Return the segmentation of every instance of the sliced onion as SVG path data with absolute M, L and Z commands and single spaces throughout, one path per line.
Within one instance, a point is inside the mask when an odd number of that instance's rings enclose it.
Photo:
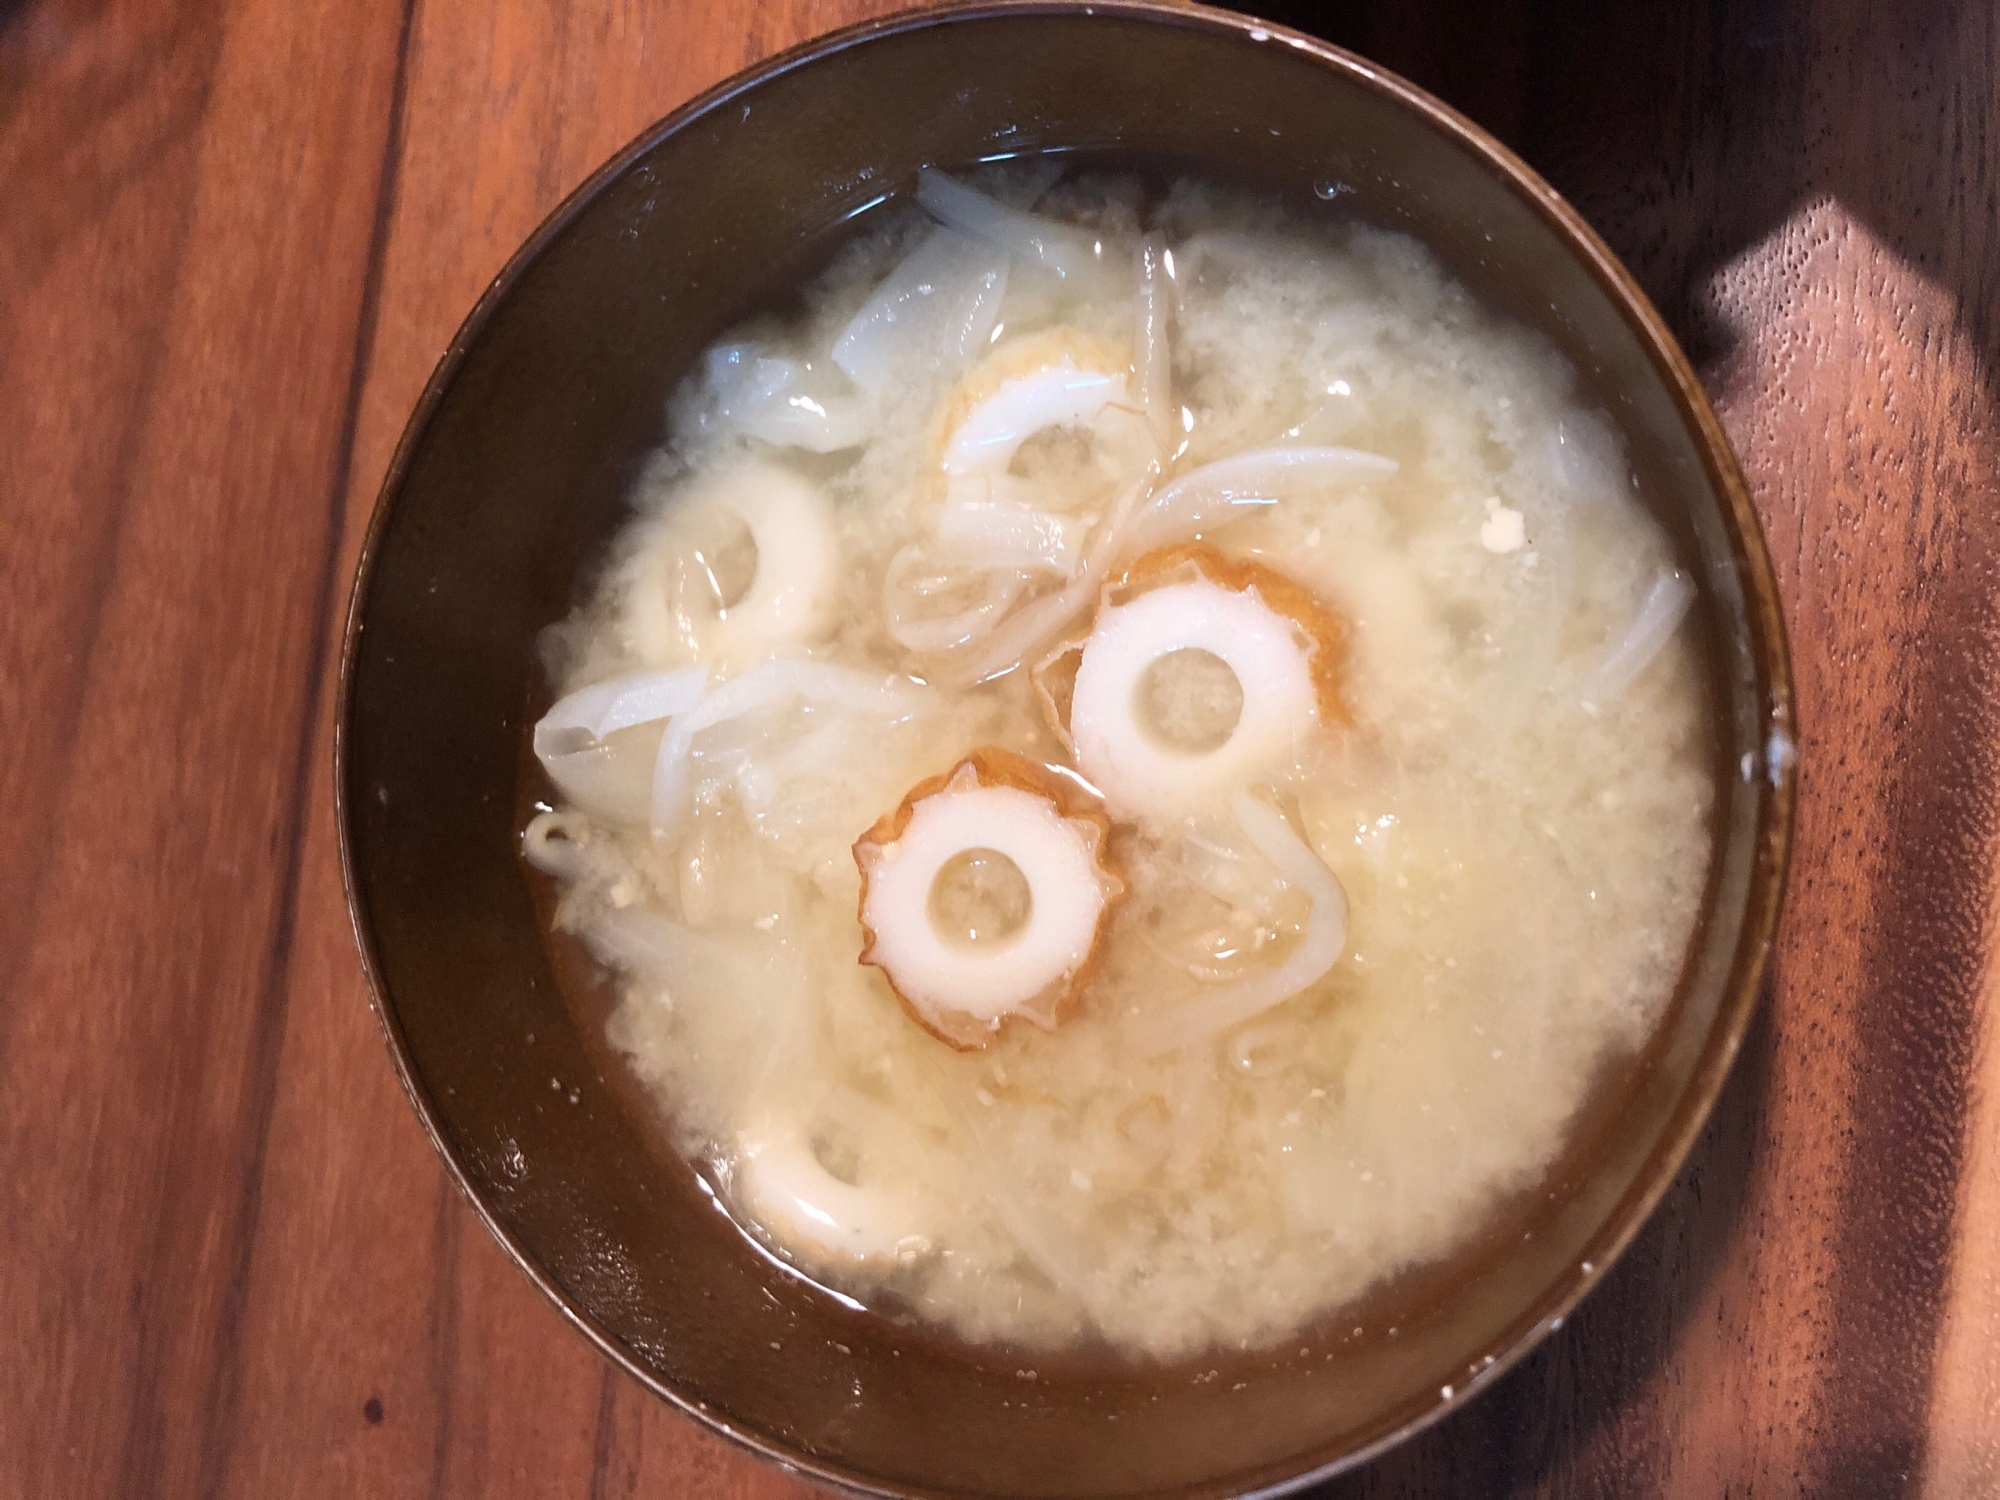
M 1291 1038 L 1287 1029 L 1276 1023 L 1259 1023 L 1243 1027 L 1231 1038 L 1228 1049 L 1229 1062 L 1241 1073 L 1251 1075 L 1267 1071 L 1269 1064 L 1263 1060 L 1267 1055 L 1285 1049 Z
M 1311 907 L 1301 939 L 1284 961 L 1272 969 L 1219 985 L 1195 1001 L 1163 1014 L 1142 1017 L 1127 1026 L 1131 1041 L 1141 1057 L 1152 1058 L 1210 1039 L 1283 1003 L 1323 977 L 1337 962 L 1345 946 L 1348 922 L 1347 898 L 1337 878 L 1278 812 L 1246 792 L 1237 792 L 1232 809 L 1249 842 L 1274 866 L 1286 883 L 1309 897 Z
M 1086 610 L 1096 596 L 1102 576 L 1086 571 L 1059 591 L 1036 598 L 1009 615 L 961 657 L 942 664 L 926 673 L 929 680 L 949 689 L 964 688 L 1002 676 L 1018 668 L 1023 660 L 1054 641 L 1064 628 Z
M 961 234 L 983 241 L 1065 278 L 1075 276 L 1096 262 L 1096 244 L 1080 231 L 1009 207 L 932 168 L 923 168 L 920 172 L 917 200 L 936 220 Z
M 927 670 L 926 676 L 943 687 L 958 689 L 1003 676 L 1052 644 L 1065 629 L 1094 603 L 1101 586 L 1121 557 L 1130 555 L 1124 541 L 1155 495 L 1163 460 L 1147 426 L 1143 443 L 1151 457 L 1143 469 L 1121 492 L 1091 534 L 1081 568 L 1064 588 L 1030 600 L 953 658 Z
M 719 424 L 778 447 L 794 447 L 824 454 L 858 446 L 870 437 L 873 424 L 865 407 L 852 396 L 809 393 L 811 367 L 803 361 L 763 356 L 755 345 L 728 345 L 709 354 L 709 378 L 715 404 L 702 418 L 703 427 Z
M 1032 600 L 995 626 L 977 645 L 926 674 L 933 681 L 946 688 L 959 689 L 1005 675 L 1052 644 L 1064 629 L 1095 602 L 1100 588 L 1118 554 L 1118 540 L 1147 500 L 1158 474 L 1157 463 L 1123 491 L 1092 537 L 1081 571 L 1064 588 Z
M 1135 348 L 1136 393 L 1157 443 L 1165 450 L 1172 442 L 1171 356 L 1168 327 L 1169 303 L 1166 275 L 1162 265 L 1164 250 L 1159 241 L 1151 237 L 1141 243 L 1136 253 L 1139 282 L 1135 311 Z
M 545 810 L 531 820 L 524 831 L 522 840 L 524 857 L 542 873 L 558 878 L 571 879 L 585 872 L 587 862 L 579 845 L 575 821 L 564 813 Z
M 671 996 L 684 985 L 719 985 L 744 974 L 746 952 L 768 945 L 769 939 L 733 939 L 694 929 L 642 904 L 607 911 L 579 930 L 598 962 L 666 989 Z
M 1015 503 L 1011 497 L 1018 487 L 980 476 L 965 476 L 948 480 L 946 498 L 939 515 L 937 530 L 939 542 L 952 552 L 997 568 L 1053 571 L 1066 576 L 1074 573 L 1081 557 L 1084 528 L 1079 521 Z
M 900 370 L 964 363 L 988 343 L 1008 282 L 1008 261 L 993 246 L 940 226 L 892 270 L 834 340 L 831 359 L 860 389 L 878 394 Z
M 1581 696 L 1585 707 L 1592 710 L 1611 704 L 1641 675 L 1673 638 L 1697 595 L 1693 585 L 1679 570 L 1663 570 L 1657 574 L 1626 631 L 1609 650 L 1587 678 Z
M 709 670 L 702 665 L 664 671 L 637 672 L 607 679 L 572 692 L 557 702 L 536 724 L 533 735 L 534 753 L 543 760 L 585 747 L 622 729 L 685 712 L 701 700 Z
M 1380 479 L 1394 475 L 1400 467 L 1395 460 L 1351 448 L 1280 445 L 1250 450 L 1193 470 L 1163 485 L 1119 540 L 1119 556 L 1133 556 L 1180 540 L 1233 518 L 1243 507 L 1274 504 L 1287 493 L 1332 486 L 1357 479 Z
M 653 774 L 653 837 L 662 844 L 673 840 L 685 816 L 689 760 L 694 736 L 711 726 L 767 706 L 803 699 L 894 720 L 906 719 L 927 710 L 934 702 L 928 690 L 906 678 L 818 662 L 790 660 L 767 662 L 718 686 L 692 711 L 675 716 L 661 742 Z
M 735 981 L 778 966 L 796 968 L 788 945 L 764 934 L 723 935 L 697 930 L 643 905 L 608 910 L 579 930 L 599 961 L 639 977 L 663 984 L 668 990 L 699 985 L 727 989 Z M 780 1003 L 796 991 L 782 988 L 757 998 Z
M 1027 586 L 1026 576 L 1014 570 L 989 570 L 981 576 L 981 597 L 977 603 L 949 614 L 924 614 L 911 601 L 911 596 L 922 597 L 922 590 L 910 587 L 909 575 L 921 562 L 921 550 L 913 545 L 900 550 L 892 560 L 884 580 L 884 606 L 888 632 L 905 649 L 926 654 L 946 653 L 966 646 L 990 632 Z
M 1121 491 L 1092 535 L 1085 562 L 1085 573 L 1102 580 L 1124 553 L 1125 539 L 1137 520 L 1150 506 L 1164 467 L 1164 457 L 1156 448 L 1153 459 L 1137 480 Z
M 708 676 L 706 667 L 697 666 L 662 672 L 633 673 L 596 683 L 565 696 L 535 725 L 532 740 L 534 753 L 553 782 L 568 799 L 596 815 L 622 822 L 643 821 L 646 803 L 644 767 L 633 762 L 633 747 L 608 740 L 620 731 L 688 712 L 700 701 Z
M 1606 418 L 1595 412 L 1569 415 L 1558 421 L 1550 443 L 1552 466 L 1558 483 L 1568 490 L 1595 495 L 1615 493 L 1626 473 L 1618 432 Z

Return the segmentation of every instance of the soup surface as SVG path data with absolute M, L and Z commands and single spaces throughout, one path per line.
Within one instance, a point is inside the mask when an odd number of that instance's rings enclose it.
M 1468 1243 L 1549 1170 L 1588 1095 L 1640 1048 L 1670 1001 L 1707 878 L 1714 755 L 1707 690 L 1684 619 L 1693 592 L 1636 492 L 1613 427 L 1579 402 L 1573 371 L 1541 338 L 1489 312 L 1420 245 L 1309 196 L 1300 204 L 1018 164 L 963 181 L 926 174 L 919 203 L 850 243 L 786 314 L 744 324 L 708 352 L 671 401 L 666 439 L 591 597 L 545 644 L 559 701 L 535 734 L 555 791 L 524 833 L 528 857 L 557 880 L 557 918 L 620 979 L 609 1039 L 656 1096 L 678 1142 L 743 1229 L 803 1276 L 972 1340 L 1052 1350 L 1094 1340 L 1145 1358 L 1265 1345 Z

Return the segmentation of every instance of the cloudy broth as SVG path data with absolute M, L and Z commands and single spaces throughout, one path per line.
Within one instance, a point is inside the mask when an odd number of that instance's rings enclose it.
M 822 1285 L 972 1341 L 1054 1351 L 1088 1342 L 1149 1359 L 1266 1346 L 1472 1244 L 1562 1156 L 1596 1087 L 1642 1048 L 1670 1004 L 1709 870 L 1715 746 L 1687 579 L 1635 486 L 1617 435 L 1546 340 L 1488 310 L 1419 244 L 1329 206 L 1028 165 L 926 184 L 921 203 L 856 237 L 787 310 L 734 329 L 705 354 L 670 402 L 666 438 L 587 602 L 546 640 L 557 706 L 535 733 L 553 788 L 523 836 L 529 859 L 554 879 L 554 924 L 593 954 L 616 990 L 605 1036 L 746 1234 Z

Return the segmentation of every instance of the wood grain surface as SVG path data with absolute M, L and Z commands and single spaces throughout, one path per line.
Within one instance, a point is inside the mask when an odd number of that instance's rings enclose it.
M 776 48 L 891 6 L 868 0 L 510 0 L 499 6 L 423 0 L 0 0 L 0 804 L 13 808 L 0 875 L 0 1496 L 794 1496 L 803 1487 L 699 1432 L 597 1356 L 517 1274 L 454 1193 L 399 1092 L 365 997 L 339 892 L 327 752 L 335 633 L 367 510 L 414 397 L 463 313 L 533 224 L 606 155 L 684 98 Z M 1768 1000 L 1718 1115 L 1652 1226 L 1570 1325 L 1497 1389 L 1328 1496 L 2000 1496 L 2000 878 L 2000 7 L 1989 1 L 1702 0 L 1628 6 L 1549 0 L 1265 1 L 1258 10 L 1354 46 L 1465 108 L 1546 172 L 1623 253 L 1697 358 L 1745 464 L 1780 568 L 1799 681 L 1804 760 L 1794 877 Z

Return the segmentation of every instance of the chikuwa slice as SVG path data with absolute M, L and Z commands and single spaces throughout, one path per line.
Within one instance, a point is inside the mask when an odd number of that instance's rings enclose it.
M 667 510 L 657 536 L 635 561 L 642 571 L 632 597 L 628 628 L 634 649 L 645 658 L 695 657 L 727 666 L 746 667 L 766 659 L 773 651 L 820 641 L 834 623 L 833 607 L 842 573 L 840 540 L 831 505 L 820 485 L 779 463 L 753 459 L 727 465 L 688 484 Z
M 948 479 L 1004 475 L 1023 443 L 1038 433 L 1057 427 L 1089 428 L 1107 407 L 1130 408 L 1129 364 L 1123 353 L 1071 328 L 1059 326 L 1003 344 L 968 374 L 946 409 L 936 436 L 938 462 Z
M 972 751 L 947 773 L 921 782 L 853 846 L 862 881 L 859 916 L 865 934 L 860 962 L 878 967 L 913 1019 L 936 1037 L 964 1051 L 985 1046 L 1013 1016 L 1053 1030 L 1089 971 L 1125 882 L 1107 860 L 1108 821 L 1085 791 L 1038 763 L 1011 751 L 989 747 Z
M 1290 764 L 1316 736 L 1349 721 L 1340 690 L 1348 624 L 1301 585 L 1259 562 L 1227 557 L 1206 543 L 1187 543 L 1148 553 L 1104 589 L 1089 633 L 1056 649 L 1031 674 L 1049 720 L 1114 816 L 1139 820 L 1168 817 L 1228 803 L 1235 791 Z
M 858 1265 L 888 1265 L 908 1262 L 929 1252 L 930 1241 L 913 1227 L 912 1205 L 893 1187 L 852 1183 L 834 1174 L 794 1123 L 774 1118 L 761 1120 L 743 1133 L 734 1170 L 734 1194 L 755 1222 L 773 1231 L 784 1244 L 807 1246 L 826 1255 Z

